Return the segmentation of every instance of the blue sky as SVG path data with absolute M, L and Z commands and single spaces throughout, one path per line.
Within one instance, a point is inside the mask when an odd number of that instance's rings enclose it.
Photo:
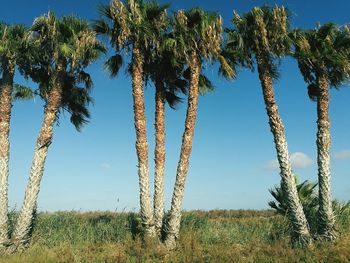
M 269 127 L 257 74 L 244 70 L 239 71 L 237 80 L 229 82 L 219 77 L 214 67 L 207 66 L 206 72 L 216 87 L 215 91 L 200 98 L 197 124 L 185 193 L 184 208 L 188 210 L 193 209 L 264 209 L 271 198 L 267 190 L 280 181 L 276 167 L 274 143 Z M 135 147 L 135 133 L 133 125 L 131 88 L 130 78 L 123 73 L 111 80 L 102 68 L 104 57 L 89 68 L 95 84 L 93 94 L 95 105 L 91 108 L 92 116 L 91 123 L 84 128 L 82 133 L 78 133 L 70 123 L 68 114 L 62 115 L 59 124 L 55 129 L 54 140 L 50 147 L 39 199 L 38 208 L 42 211 L 71 210 L 138 210 L 138 193 L 137 162 Z M 281 65 L 281 77 L 275 84 L 276 97 L 284 124 L 295 173 L 303 180 L 317 180 L 315 136 L 316 132 L 316 104 L 308 99 L 305 84 L 299 73 L 296 63 L 290 59 L 284 59 Z M 20 209 L 29 173 L 37 134 L 41 126 L 44 105 L 38 98 L 33 101 L 15 102 L 13 109 L 11 128 L 11 150 L 10 207 Z M 350 124 L 349 117 L 350 87 L 344 87 L 340 91 L 332 89 L 330 111 L 331 116 L 333 196 L 344 201 L 350 199 Z M 98 17 L 96 6 L 109 1 L 58 0 L 11 0 L 3 4 L 0 13 L 1 19 L 9 23 L 23 23 L 30 25 L 35 17 L 53 10 L 58 16 L 76 14 L 87 19 L 94 19 Z M 322 1 L 283 0 L 275 3 L 287 5 L 293 12 L 292 23 L 295 27 L 313 28 L 317 22 L 325 23 L 331 21 L 341 24 L 349 22 L 350 2 L 346 0 Z M 184 102 L 176 111 L 166 108 L 166 201 L 169 208 L 179 154 L 186 107 Z M 200 6 L 206 9 L 220 12 L 228 27 L 234 9 L 240 13 L 248 11 L 254 6 L 276 2 L 272 1 L 219 0 L 215 1 L 179 0 L 173 2 L 171 10 Z M 150 175 L 153 182 L 154 118 L 154 87 L 148 87 L 145 92 L 148 127 Z M 18 76 L 16 81 L 32 85 Z

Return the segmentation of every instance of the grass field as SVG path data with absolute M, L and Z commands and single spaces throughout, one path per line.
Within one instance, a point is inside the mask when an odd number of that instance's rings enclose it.
M 322 262 L 350 262 L 350 215 L 341 219 L 338 227 L 342 234 L 338 241 L 332 244 L 317 242 L 310 249 L 292 249 L 289 242 L 288 228 L 283 217 L 275 215 L 272 211 L 234 211 L 219 210 L 207 212 L 199 211 L 185 212 L 182 223 L 179 247 L 174 251 L 169 253 L 155 242 L 151 240 L 142 240 L 137 233 L 139 232 L 137 215 L 133 213 L 92 212 L 86 213 L 72 212 L 40 213 L 34 230 L 32 243 L 30 248 L 21 254 L 2 257 L 0 262 L 23 262 L 27 263 L 54 262 L 183 262 Z

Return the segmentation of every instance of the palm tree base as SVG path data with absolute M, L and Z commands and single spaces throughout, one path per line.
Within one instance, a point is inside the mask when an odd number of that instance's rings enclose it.
M 8 241 L 7 243 L 0 247 L 0 255 L 9 255 L 22 252 L 28 248 L 29 244 L 28 242 L 16 242 Z
M 162 238 L 162 227 L 159 228 L 158 226 L 156 227 L 155 228 L 156 235 L 160 241 Z
M 167 235 L 166 240 L 165 238 L 164 243 L 167 249 L 170 250 L 174 250 L 176 247 L 176 240 L 175 235 L 171 234 L 169 235 Z
M 7 247 L 8 241 L 0 243 L 0 255 L 2 255 L 6 254 Z
M 153 238 L 157 237 L 157 233 L 155 227 L 156 226 L 149 226 L 144 228 L 144 232 L 145 236 L 149 238 Z
M 9 241 L 9 239 L 7 235 L 4 235 L 0 236 L 0 251 L 1 249 L 1 248 L 6 247 L 6 245 Z
M 334 227 L 329 227 L 323 230 L 322 230 L 318 237 L 318 239 L 330 242 L 334 242 L 337 238 L 338 237 L 338 233 Z
M 293 236 L 292 234 L 292 246 L 295 247 L 302 247 L 300 248 L 308 247 L 312 246 L 313 242 L 312 237 L 309 235 L 301 234 L 297 234 L 299 235 L 294 234 Z

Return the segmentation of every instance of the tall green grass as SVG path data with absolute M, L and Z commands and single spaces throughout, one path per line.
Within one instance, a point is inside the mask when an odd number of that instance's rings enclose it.
M 275 214 L 271 211 L 240 211 L 218 210 L 209 212 L 199 211 L 185 212 L 182 220 L 179 246 L 175 251 L 169 252 L 154 240 L 145 240 L 140 237 L 140 228 L 138 214 L 131 213 L 91 212 L 87 213 L 73 212 L 39 213 L 33 235 L 33 240 L 30 248 L 22 254 L 1 257 L 0 262 L 23 262 L 27 263 L 54 262 L 183 262 L 340 262 L 350 262 L 350 212 L 342 217 L 340 226 L 342 235 L 335 244 L 317 243 L 309 249 L 294 249 L 290 248 L 288 225 L 284 218 Z

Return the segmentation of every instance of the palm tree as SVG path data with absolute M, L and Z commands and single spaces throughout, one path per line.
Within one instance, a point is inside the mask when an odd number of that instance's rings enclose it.
M 175 184 L 172 198 L 171 207 L 165 228 L 166 233 L 165 240 L 165 245 L 170 249 L 174 248 L 179 234 L 183 196 L 192 145 L 196 119 L 199 88 L 202 65 L 203 60 L 208 59 L 218 59 L 225 62 L 225 59 L 221 56 L 222 30 L 222 18 L 215 13 L 205 12 L 199 8 L 195 8 L 188 11 L 181 10 L 176 13 L 173 28 L 173 35 L 176 40 L 174 48 L 178 53 L 178 57 L 183 56 L 189 67 L 190 82 L 188 94 L 188 101 L 186 117 L 179 162 L 178 164 Z M 225 68 L 232 78 L 235 72 L 226 64 L 227 68 Z
M 39 83 L 39 94 L 45 102 L 45 107 L 43 124 L 38 136 L 28 184 L 25 193 L 24 201 L 17 220 L 12 238 L 12 244 L 8 252 L 24 249 L 29 244 L 31 237 L 31 233 L 36 213 L 37 201 L 40 185 L 44 170 L 45 161 L 48 151 L 49 146 L 53 138 L 53 129 L 61 111 L 65 110 L 69 112 L 71 116 L 71 121 L 79 131 L 84 122 L 85 124 L 90 115 L 86 107 L 91 101 L 89 94 L 92 83 L 91 77 L 83 70 L 89 65 L 105 50 L 103 45 L 97 40 L 95 34 L 89 27 L 87 22 L 72 16 L 64 17 L 59 19 L 50 11 L 46 16 L 42 16 L 36 19 L 32 25 L 30 39 L 36 47 L 37 55 L 35 64 L 28 68 L 26 72 L 34 81 Z M 83 87 L 79 86 L 81 83 Z
M 154 83 L 155 89 L 155 120 L 154 124 L 155 128 L 155 146 L 154 155 L 155 165 L 154 188 L 154 224 L 159 238 L 161 238 L 161 233 L 165 211 L 164 198 L 164 184 L 165 162 L 165 101 L 173 109 L 175 109 L 176 105 L 183 100 L 178 95 L 178 93 L 186 94 L 186 90 L 188 86 L 188 81 L 184 77 L 186 63 L 176 56 L 176 53 L 173 46 L 175 39 L 168 33 L 165 32 L 161 35 L 159 47 L 155 47 L 159 50 L 154 50 L 154 47 L 146 50 L 144 67 L 145 71 L 145 79 L 147 84 L 150 81 Z
M 154 214 L 155 226 L 158 236 L 161 238 L 165 208 L 164 201 L 164 182 L 165 160 L 165 101 L 172 109 L 176 109 L 177 104 L 183 101 L 179 94 L 181 93 L 186 95 L 190 84 L 190 69 L 186 66 L 186 61 L 181 55 L 179 56 L 176 51 L 176 39 L 173 38 L 171 33 L 165 33 L 161 35 L 159 50 L 156 51 L 152 48 L 146 50 L 145 57 L 145 62 L 144 66 L 146 83 L 150 80 L 154 83 L 155 89 L 155 140 L 156 142 L 154 154 L 155 158 L 154 196 Z M 201 74 L 199 78 L 199 93 L 204 94 L 214 89 L 212 83 L 205 75 Z
M 329 106 L 329 87 L 332 86 L 338 88 L 350 77 L 350 34 L 348 28 L 341 29 L 335 23 L 329 23 L 312 30 L 305 31 L 297 30 L 293 33 L 295 46 L 295 50 L 294 57 L 297 59 L 299 68 L 306 82 L 309 84 L 308 91 L 310 98 L 317 101 L 317 138 L 316 142 L 317 148 L 318 172 L 319 194 L 319 234 L 324 238 L 328 240 L 335 240 L 337 235 L 335 228 L 335 220 L 332 205 L 331 191 L 330 154 L 330 146 L 331 142 L 330 131 Z
M 277 61 L 291 50 L 291 41 L 288 35 L 289 26 L 288 21 L 288 15 L 285 8 L 276 6 L 275 8 L 265 6 L 261 8 L 256 7 L 242 17 L 235 13 L 233 20 L 235 28 L 231 30 L 228 35 L 228 44 L 229 51 L 234 59 L 251 68 L 253 67 L 254 55 L 256 62 L 263 93 L 264 100 L 269 121 L 270 128 L 274 138 L 280 170 L 282 188 L 286 195 L 290 221 L 292 226 L 292 239 L 294 244 L 310 244 L 311 238 L 303 208 L 299 199 L 290 161 L 283 123 L 279 115 L 274 93 L 273 84 L 273 80 L 278 78 Z
M 0 80 L 0 246 L 3 246 L 7 242 L 9 237 L 8 228 L 8 187 L 9 165 L 9 156 L 10 146 L 9 139 L 10 123 L 12 103 L 12 95 L 14 92 L 14 78 L 16 66 L 23 61 L 24 57 L 28 53 L 24 52 L 25 46 L 25 42 L 23 41 L 26 29 L 23 25 L 7 25 L 3 23 L 0 23 L 0 73 L 2 73 L 2 77 Z
M 96 32 L 109 36 L 111 46 L 115 49 L 116 54 L 108 59 L 106 66 L 110 71 L 112 76 L 117 74 L 122 62 L 122 51 L 126 52 L 131 51 L 131 60 L 129 64 L 129 72 L 132 77 L 132 88 L 134 115 L 134 121 L 136 133 L 136 149 L 138 160 L 138 170 L 140 194 L 140 205 L 142 224 L 147 235 L 154 236 L 155 232 L 153 213 L 150 194 L 149 183 L 148 160 L 148 146 L 147 139 L 145 110 L 143 85 L 144 73 L 145 54 L 147 49 L 151 48 L 156 51 L 159 49 L 161 33 L 167 29 L 166 5 L 160 6 L 154 2 L 145 2 L 138 0 L 128 0 L 124 2 L 120 0 L 112 0 L 109 6 L 102 6 L 100 9 L 101 13 L 107 20 L 96 21 L 95 26 Z

